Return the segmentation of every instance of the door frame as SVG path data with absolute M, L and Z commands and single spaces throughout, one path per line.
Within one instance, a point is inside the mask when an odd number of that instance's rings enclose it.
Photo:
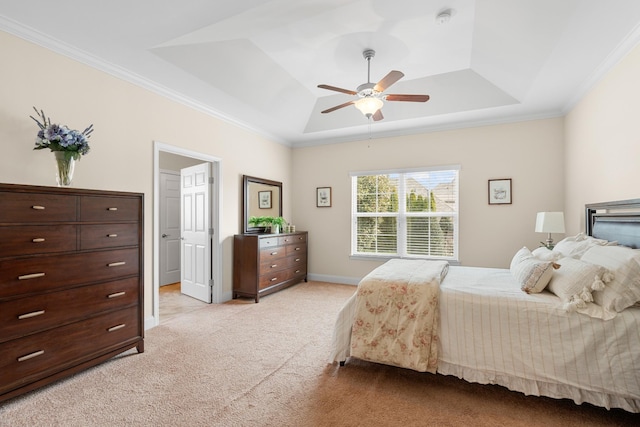
M 160 232 L 159 215 L 160 173 L 159 160 L 160 152 L 164 152 L 192 158 L 211 163 L 211 172 L 214 182 L 211 188 L 211 226 L 215 232 L 212 241 L 212 278 L 214 282 L 212 297 L 212 303 L 221 303 L 223 298 L 222 285 L 222 237 L 220 231 L 222 208 L 222 162 L 220 158 L 160 142 L 154 140 L 153 165 L 154 169 L 153 210 L 153 312 L 154 326 L 159 325 L 159 296 L 160 248 L 158 236 Z

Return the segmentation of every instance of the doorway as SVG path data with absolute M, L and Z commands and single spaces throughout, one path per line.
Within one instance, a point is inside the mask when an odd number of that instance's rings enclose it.
M 221 184 L 220 174 L 221 162 L 219 158 L 154 141 L 154 183 L 153 212 L 154 220 L 153 225 L 153 318 L 152 325 L 157 326 L 160 322 L 160 287 L 166 279 L 164 272 L 175 270 L 176 265 L 181 265 L 181 260 L 168 262 L 166 248 L 162 248 L 163 234 L 169 234 L 165 228 L 163 231 L 163 223 L 160 219 L 161 210 L 166 208 L 161 189 L 163 180 L 173 173 L 179 174 L 181 169 L 192 165 L 206 163 L 210 165 L 212 183 L 211 188 L 209 221 L 214 232 L 211 238 L 211 302 L 216 303 L 222 302 L 221 239 L 217 232 L 219 229 L 221 208 L 220 204 Z

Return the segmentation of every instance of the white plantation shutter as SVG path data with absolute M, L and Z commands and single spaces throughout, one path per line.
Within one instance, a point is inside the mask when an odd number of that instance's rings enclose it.
M 419 258 L 431 258 L 457 260 L 458 254 L 458 210 L 459 166 L 446 166 L 446 167 L 352 173 L 352 255 Z

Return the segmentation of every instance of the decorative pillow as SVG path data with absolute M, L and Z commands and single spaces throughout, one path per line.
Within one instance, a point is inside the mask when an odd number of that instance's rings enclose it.
M 554 264 L 552 261 L 542 261 L 537 259 L 533 256 L 528 248 L 524 247 L 514 255 L 511 263 L 510 270 L 512 275 L 520 286 L 523 291 L 527 293 L 539 293 L 546 287 L 553 274 Z
M 560 253 L 562 257 L 570 257 L 578 259 L 590 248 L 597 245 L 606 245 L 608 241 L 601 239 L 596 239 L 592 237 L 584 235 L 584 233 L 579 233 L 578 235 L 563 239 L 554 246 L 553 252 Z
M 512 259 L 510 266 L 510 269 L 512 269 L 519 263 L 524 259 L 531 257 L 532 255 L 531 251 L 526 247 L 523 247 L 519 250 L 518 250 Z
M 602 266 L 612 272 L 614 276 L 612 281 L 601 291 L 597 291 L 592 294 L 595 302 L 606 310 L 611 310 L 619 312 L 628 307 L 633 305 L 640 300 L 640 251 L 622 246 L 594 246 L 587 251 L 581 259 L 586 262 Z
M 577 311 L 595 317 L 603 318 L 605 317 L 610 318 L 614 316 L 606 315 L 600 307 L 595 306 L 592 293 L 595 290 L 600 290 L 605 289 L 605 284 L 611 281 L 611 275 L 604 267 L 568 257 L 558 260 L 559 267 L 555 272 L 548 286 L 548 290 L 555 294 L 562 300 L 564 309 L 568 312 Z

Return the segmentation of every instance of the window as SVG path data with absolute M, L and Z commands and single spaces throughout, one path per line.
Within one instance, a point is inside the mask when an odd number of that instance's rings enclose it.
M 352 255 L 357 256 L 401 257 L 412 258 L 431 258 L 451 260 L 458 260 L 458 190 L 459 166 L 453 166 L 436 168 L 352 173 Z

